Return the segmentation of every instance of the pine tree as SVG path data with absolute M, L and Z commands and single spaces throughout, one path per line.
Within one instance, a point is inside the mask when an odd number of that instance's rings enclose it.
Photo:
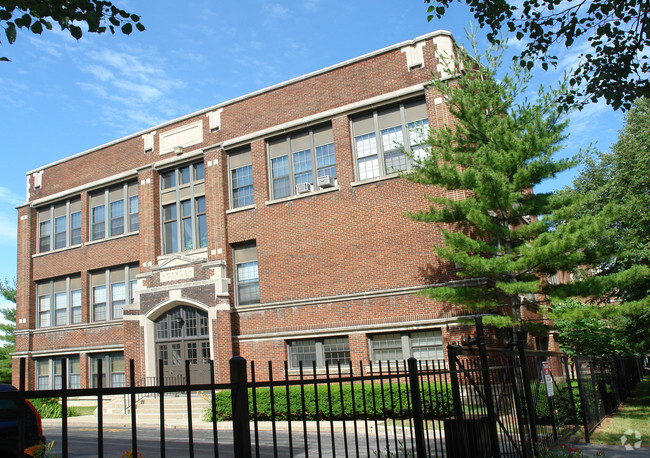
M 515 66 L 507 76 L 497 78 L 503 48 L 492 49 L 475 60 L 469 59 L 464 51 L 458 50 L 456 62 L 447 62 L 449 67 L 466 69 L 456 79 L 445 81 L 435 80 L 430 83 L 444 98 L 455 120 L 452 124 L 429 133 L 428 154 L 414 159 L 417 165 L 407 178 L 413 181 L 443 188 L 451 192 L 439 197 L 429 197 L 431 204 L 428 210 L 406 214 L 413 219 L 441 224 L 444 245 L 434 247 L 435 254 L 458 268 L 459 278 L 482 279 L 483 287 L 461 286 L 432 287 L 423 292 L 426 296 L 461 306 L 476 313 L 489 314 L 483 321 L 501 327 L 520 325 L 532 329 L 536 323 L 521 321 L 520 306 L 526 304 L 534 308 L 547 299 L 547 294 L 584 295 L 586 283 L 582 281 L 563 286 L 549 286 L 546 278 L 560 271 L 577 272 L 594 250 L 596 239 L 612 219 L 607 213 L 577 215 L 571 211 L 578 203 L 579 197 L 531 192 L 535 186 L 576 164 L 574 159 L 556 159 L 555 155 L 562 147 L 568 122 L 559 115 L 557 103 L 559 91 L 544 91 L 540 88 L 534 101 L 521 100 L 526 93 L 531 74 L 524 69 Z M 465 198 L 456 198 L 460 192 Z

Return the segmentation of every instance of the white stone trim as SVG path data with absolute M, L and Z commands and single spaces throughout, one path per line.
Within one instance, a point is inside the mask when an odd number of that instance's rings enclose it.
M 118 320 L 103 321 L 77 324 L 60 326 L 53 326 L 44 328 L 28 329 L 16 330 L 14 335 L 26 335 L 31 333 L 36 334 L 60 332 L 67 332 L 73 330 L 79 329 L 100 328 L 105 327 L 118 326 L 122 324 L 122 319 L 116 319 Z
M 463 318 L 472 318 L 474 315 L 458 316 L 408 322 L 395 322 L 376 324 L 352 326 L 323 329 L 309 329 L 297 331 L 275 332 L 267 334 L 255 334 L 239 336 L 233 336 L 233 340 L 239 342 L 263 341 L 272 340 L 289 340 L 303 338 L 318 338 L 354 334 L 361 334 L 391 331 L 391 332 L 414 331 L 435 327 L 439 327 L 448 323 L 454 323 Z
M 37 358 L 39 357 L 60 356 L 84 353 L 87 354 L 103 352 L 122 351 L 124 350 L 124 344 L 114 344 L 112 345 L 105 345 L 93 347 L 77 347 L 61 349 L 52 349 L 21 352 L 17 352 L 11 355 L 14 358 L 20 358 L 26 356 Z
M 385 290 L 372 291 L 332 296 L 327 296 L 289 301 L 285 301 L 269 303 L 256 304 L 248 306 L 240 306 L 236 307 L 237 312 L 241 313 L 248 312 L 256 312 L 279 308 L 292 307 L 304 305 L 320 305 L 325 303 L 339 302 L 382 297 L 411 294 L 426 289 L 434 287 L 440 287 L 479 286 L 485 284 L 485 279 L 478 278 L 472 279 L 452 281 L 444 283 L 425 285 L 412 286 Z

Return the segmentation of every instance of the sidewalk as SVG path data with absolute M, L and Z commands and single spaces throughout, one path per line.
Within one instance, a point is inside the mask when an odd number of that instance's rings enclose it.
M 566 442 L 565 446 L 580 449 L 582 452 L 583 456 L 589 457 L 593 457 L 597 456 L 598 452 L 602 451 L 605 458 L 646 458 L 650 457 L 650 448 L 646 446 L 631 450 L 626 450 L 624 446 L 616 445 L 590 444 L 580 443 L 574 443 Z M 557 451 L 558 447 L 553 450 Z

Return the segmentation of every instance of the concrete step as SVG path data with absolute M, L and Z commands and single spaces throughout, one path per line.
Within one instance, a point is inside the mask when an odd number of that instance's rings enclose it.
M 187 426 L 188 413 L 187 404 L 187 398 L 183 396 L 165 397 L 164 403 L 165 421 L 165 426 Z M 130 400 L 122 397 L 116 397 L 111 400 L 106 402 L 103 409 L 103 418 L 106 423 L 117 423 L 130 424 L 131 420 L 130 404 Z M 146 424 L 159 425 L 160 421 L 160 399 L 156 397 L 147 397 L 138 401 L 136 405 L 136 419 L 139 424 Z M 191 396 L 192 418 L 193 423 L 203 422 L 202 417 L 204 410 L 210 406 L 209 398 L 200 396 Z M 126 411 L 124 407 L 128 407 Z

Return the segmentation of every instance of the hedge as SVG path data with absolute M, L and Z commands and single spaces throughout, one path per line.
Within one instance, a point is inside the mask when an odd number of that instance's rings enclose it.
M 62 418 L 62 407 L 57 398 L 37 398 L 29 400 L 42 418 Z M 77 410 L 73 407 L 68 407 L 67 412 L 67 416 L 77 416 L 78 414 Z
M 304 393 L 305 415 L 307 420 L 337 420 L 360 419 L 407 418 L 411 416 L 410 394 L 406 384 L 386 383 L 384 385 L 376 384 L 367 383 L 363 385 L 354 384 L 354 393 L 355 415 L 353 415 L 352 385 L 330 385 L 330 392 L 326 385 L 318 385 L 318 409 L 316 409 L 314 385 L 304 385 Z M 424 385 L 421 394 L 424 404 L 423 409 L 427 418 L 442 418 L 453 415 L 453 407 L 450 388 L 446 385 Z M 289 386 L 290 416 L 287 412 L 287 387 L 277 387 L 273 389 L 274 397 L 275 419 L 281 421 L 289 419 L 296 420 L 303 420 L 303 393 L 300 386 Z M 215 414 L 217 421 L 232 420 L 231 401 L 230 391 L 222 391 L 215 394 Z M 261 388 L 256 390 L 257 410 L 257 419 L 262 421 L 271 420 L 271 388 Z M 248 389 L 250 419 L 254 416 L 252 389 Z M 204 420 L 212 421 L 212 411 L 208 407 L 204 412 Z M 364 409 L 364 390 L 365 392 L 365 412 Z
M 569 389 L 567 383 L 563 382 L 554 387 L 555 394 L 552 398 L 554 413 L 557 424 L 562 425 L 573 425 L 575 422 Z M 546 387 L 542 384 L 539 390 L 538 401 L 536 407 L 536 413 L 538 422 L 546 423 L 550 424 L 551 420 L 548 398 L 546 394 Z M 583 423 L 582 411 L 577 383 L 574 382 L 571 387 L 579 424 Z

